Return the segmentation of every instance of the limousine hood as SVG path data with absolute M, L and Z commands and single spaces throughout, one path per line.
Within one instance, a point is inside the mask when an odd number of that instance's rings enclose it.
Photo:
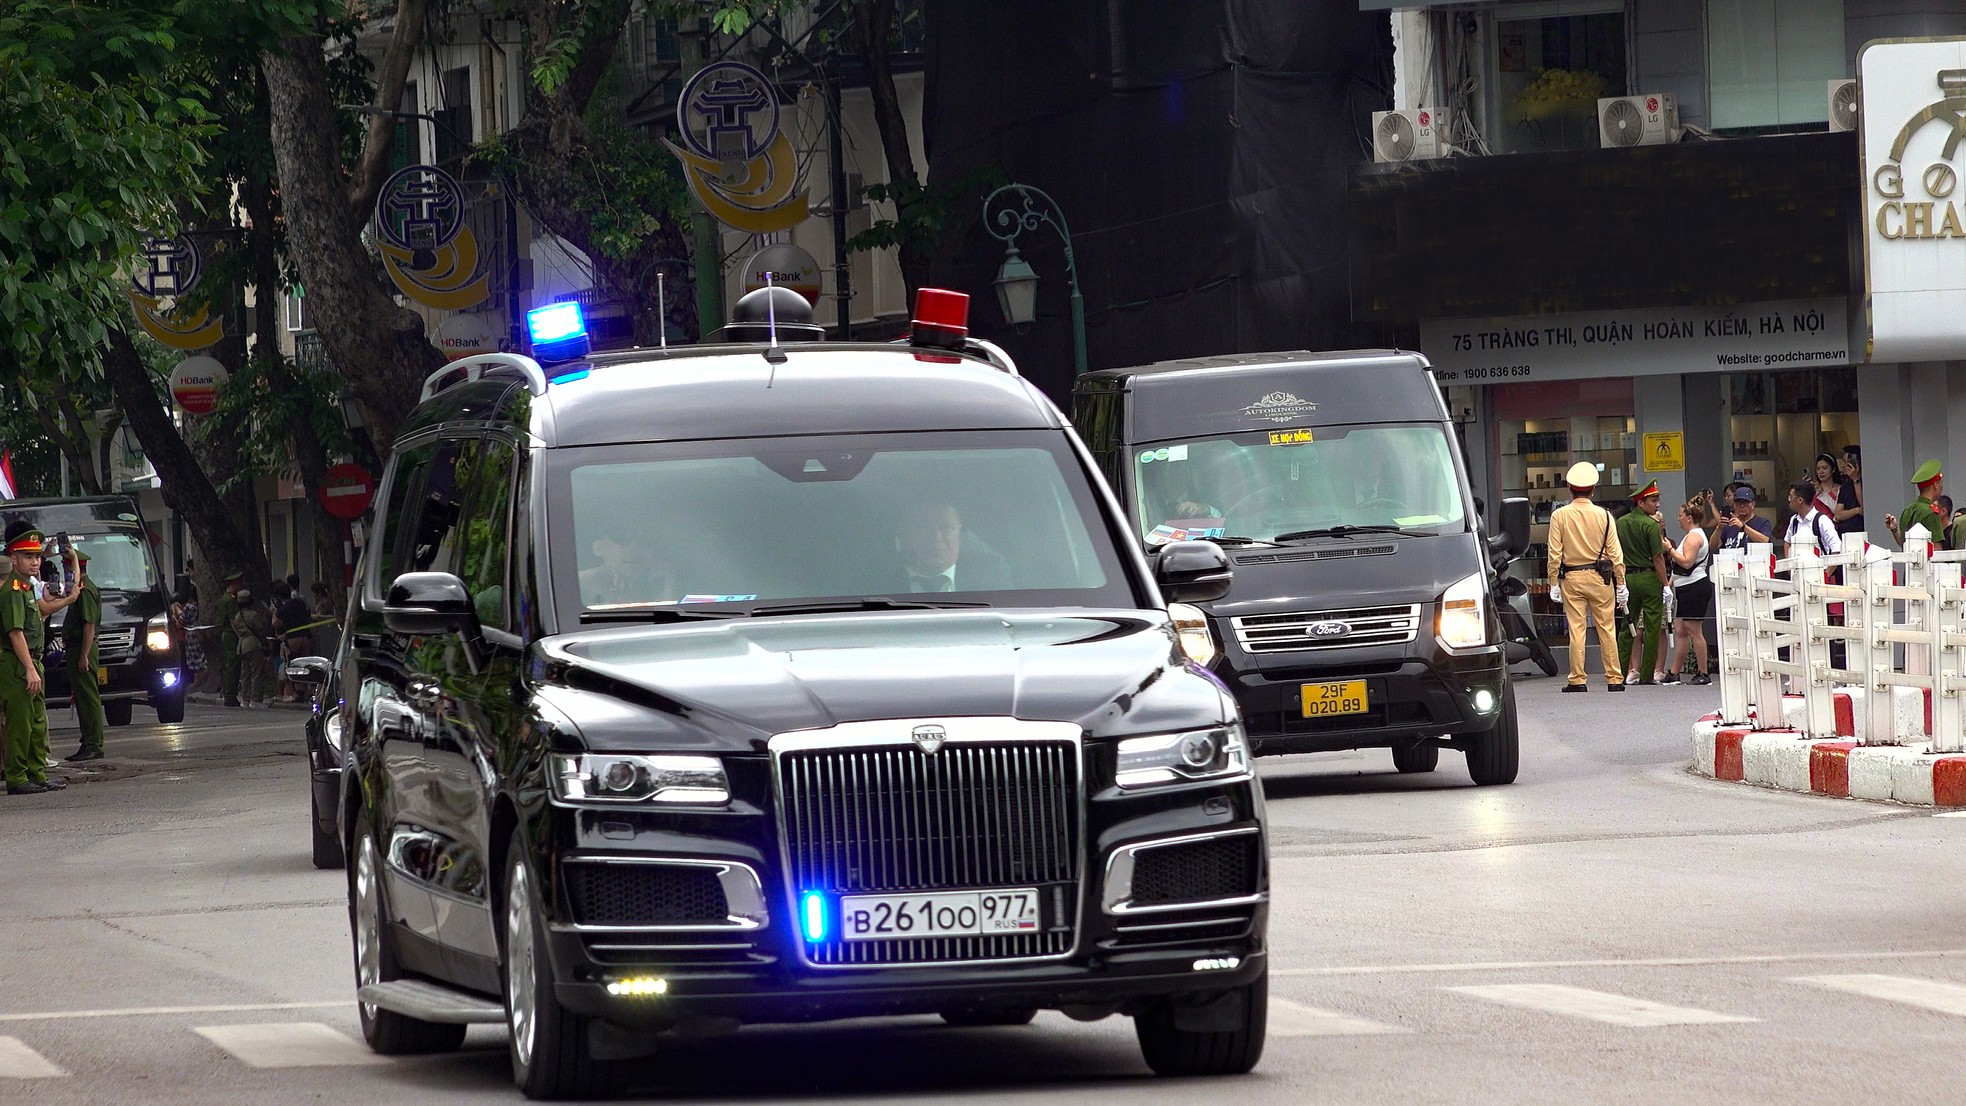
M 1233 716 L 1233 703 L 1211 676 L 1183 662 L 1165 615 L 1154 611 L 1087 612 L 1073 617 L 1003 610 L 943 611 L 730 619 L 713 623 L 603 629 L 566 637 L 543 646 L 538 695 L 578 724 L 582 740 L 593 749 L 762 750 L 771 735 L 866 720 L 990 716 L 1075 723 L 1095 738 L 1216 724 Z

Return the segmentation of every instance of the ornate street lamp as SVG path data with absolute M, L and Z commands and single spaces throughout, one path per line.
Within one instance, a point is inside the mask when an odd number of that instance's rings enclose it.
M 1083 300 L 1078 282 L 1070 232 L 1060 206 L 1047 194 L 1034 187 L 1013 183 L 994 190 L 984 201 L 984 225 L 992 236 L 1006 243 L 1006 253 L 994 283 L 1003 318 L 1016 327 L 1028 326 L 1035 318 L 1035 300 L 1038 275 L 1017 249 L 1016 240 L 1022 233 L 1049 225 L 1062 239 L 1070 289 L 1076 374 L 1084 374 L 1088 368 Z

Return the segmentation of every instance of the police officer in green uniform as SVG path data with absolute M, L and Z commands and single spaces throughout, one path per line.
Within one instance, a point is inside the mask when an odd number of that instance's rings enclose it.
M 4 648 L 0 650 L 0 713 L 4 713 L 6 744 L 5 775 L 8 795 L 41 793 L 64 788 L 66 783 L 46 777 L 47 721 L 42 659 L 46 615 L 75 602 L 76 588 L 63 597 L 37 599 L 34 588 L 43 561 L 43 534 L 30 528 L 14 535 L 5 545 L 12 571 L 0 579 L 0 637 L 4 637 Z
M 1642 658 L 1638 668 L 1627 672 L 1627 682 L 1645 685 L 1655 684 L 1664 612 L 1664 586 L 1663 527 L 1656 517 L 1661 493 L 1655 481 L 1650 482 L 1633 497 L 1634 509 L 1618 520 L 1616 526 L 1625 564 L 1625 576 L 1630 598 L 1627 612 L 1619 617 L 1617 639 L 1621 662 L 1629 659 L 1632 651 L 1634 620 L 1641 622 Z
M 74 607 L 65 618 L 62 627 L 66 667 L 74 706 L 81 732 L 81 745 L 76 753 L 66 758 L 70 763 L 100 759 L 104 756 L 105 719 L 98 678 L 99 661 L 97 639 L 102 617 L 101 594 L 87 567 L 90 555 L 78 549 L 76 555 L 79 586 Z
M 239 694 L 240 672 L 239 639 L 233 624 L 240 609 L 236 594 L 243 579 L 243 572 L 233 572 L 224 577 L 224 590 L 218 601 L 214 621 L 219 630 L 221 687 L 223 705 L 233 707 L 240 706 Z
M 1913 526 L 1921 525 L 1925 527 L 1935 548 L 1946 549 L 1946 534 L 1944 525 L 1933 503 L 1943 492 L 1943 476 L 1938 459 L 1928 459 L 1914 473 L 1912 481 L 1920 493 L 1896 518 L 1886 515 L 1886 523 L 1893 536 L 1903 543 Z

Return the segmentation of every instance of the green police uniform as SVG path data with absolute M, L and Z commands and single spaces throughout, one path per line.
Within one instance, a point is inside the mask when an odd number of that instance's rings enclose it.
M 1637 682 L 1651 682 L 1657 669 L 1664 613 L 1664 582 L 1657 573 L 1653 561 L 1663 550 L 1663 526 L 1642 510 L 1634 510 L 1617 521 L 1616 526 L 1625 564 L 1625 576 L 1630 598 L 1629 610 L 1618 621 L 1617 638 L 1620 660 L 1629 659 L 1633 643 L 1633 624 L 1636 619 L 1642 624 L 1642 659 L 1636 671 Z
M 1935 507 L 1931 500 L 1921 494 L 1900 513 L 1898 534 L 1902 540 L 1910 531 L 1913 526 L 1921 525 L 1926 528 L 1934 545 L 1939 548 L 1946 548 L 1946 532 Z
M 100 591 L 93 578 L 84 574 L 75 604 L 69 609 L 62 626 L 66 666 L 73 702 L 81 732 L 81 750 L 88 753 L 99 754 L 104 750 L 105 718 L 97 672 L 100 663 L 98 641 L 92 638 L 86 651 L 82 645 L 87 628 L 95 627 L 99 639 L 102 611 Z M 85 564 L 87 555 L 80 555 Z
M 214 621 L 219 630 L 221 687 L 222 699 L 226 706 L 239 706 L 240 663 L 237 633 L 233 626 L 240 605 L 230 589 L 223 591 L 218 601 Z M 227 577 L 225 582 L 229 584 L 242 579 L 242 575 L 235 573 Z
M 4 711 L 6 744 L 5 777 L 9 790 L 45 783 L 48 751 L 45 693 L 29 695 L 26 672 L 14 649 L 12 634 L 17 631 L 23 635 L 36 672 L 42 672 L 41 656 L 44 646 L 44 623 L 30 578 L 10 570 L 0 581 L 0 663 L 0 711 Z

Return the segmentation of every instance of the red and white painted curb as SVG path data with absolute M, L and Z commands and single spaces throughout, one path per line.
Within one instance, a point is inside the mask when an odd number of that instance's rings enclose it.
M 1736 781 L 1790 791 L 1941 807 L 1966 807 L 1966 754 L 1934 754 L 1928 738 L 1930 719 L 1929 691 L 1894 688 L 1894 732 L 1903 736 L 1901 745 L 1861 745 L 1854 740 L 1855 700 L 1862 691 L 1834 691 L 1837 737 L 1812 738 L 1792 727 L 1800 721 L 1801 698 L 1785 697 L 1785 728 L 1763 729 L 1755 722 L 1743 725 L 1723 724 L 1717 712 L 1700 718 L 1692 727 L 1692 767 L 1695 772 L 1722 781 Z

